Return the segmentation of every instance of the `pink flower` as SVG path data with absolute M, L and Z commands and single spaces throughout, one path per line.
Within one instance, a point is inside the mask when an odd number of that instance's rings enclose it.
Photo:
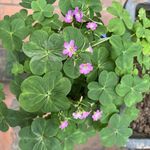
M 87 29 L 91 29 L 92 31 L 96 30 L 97 26 L 98 25 L 94 22 L 90 22 L 86 25 Z
M 64 129 L 68 126 L 68 121 L 64 121 L 60 123 L 62 124 L 58 127 L 63 130 Z
M 94 113 L 92 116 L 93 121 L 97 121 L 101 119 L 102 115 L 102 112 L 99 110 L 98 110 L 95 112 Z
M 66 55 L 70 56 L 68 57 L 72 57 L 72 56 L 75 52 L 76 50 L 77 52 L 77 46 L 75 44 L 74 40 L 71 40 L 69 43 L 67 42 L 64 43 L 64 48 L 66 49 L 63 50 L 63 54 Z
M 81 120 L 85 119 L 89 116 L 90 112 L 89 112 L 83 111 L 85 112 L 75 112 L 72 114 L 74 119 L 81 119 Z
M 81 112 L 75 112 L 72 114 L 74 119 L 80 119 L 82 115 Z
M 84 64 L 81 64 L 79 68 L 80 68 L 80 72 L 81 74 L 85 74 L 85 75 L 89 73 L 93 70 L 93 68 L 92 64 L 88 63 Z
M 90 114 L 90 112 L 86 112 L 86 110 L 84 113 L 83 111 L 80 119 L 86 119 Z
M 80 8 L 76 7 L 74 11 L 74 15 L 77 22 L 82 22 L 83 14 L 83 12 L 78 9 Z
M 93 53 L 93 49 L 90 45 L 86 50 L 87 52 L 92 53 Z
M 65 16 L 65 22 L 67 23 L 71 23 L 73 20 L 73 15 L 74 15 L 72 10 L 69 10 Z

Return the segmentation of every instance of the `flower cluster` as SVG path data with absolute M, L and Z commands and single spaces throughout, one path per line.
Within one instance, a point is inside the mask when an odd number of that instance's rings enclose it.
M 67 23 L 71 23 L 73 20 L 75 16 L 76 21 L 78 22 L 82 22 L 83 14 L 83 12 L 78 9 L 80 8 L 76 7 L 75 10 L 69 10 L 65 16 L 65 22 Z
M 77 112 L 74 112 L 72 115 L 74 119 L 78 119 L 83 120 L 87 118 L 91 113 L 92 112 L 83 111 L 79 112 L 81 111 Z M 97 110 L 93 113 L 92 117 L 93 121 L 97 121 L 101 119 L 102 115 L 102 111 L 98 110 Z M 63 120 L 65 121 L 62 121 L 59 127 L 59 128 L 63 130 L 64 129 L 68 127 L 69 123 L 67 120 Z
M 69 10 L 65 16 L 64 21 L 67 23 L 72 23 L 74 18 L 75 18 L 76 21 L 80 23 L 83 21 L 83 12 L 78 9 L 80 8 L 76 7 L 75 10 Z M 93 22 L 88 22 L 86 26 L 86 28 L 92 30 L 92 31 L 96 30 L 98 26 L 97 23 Z

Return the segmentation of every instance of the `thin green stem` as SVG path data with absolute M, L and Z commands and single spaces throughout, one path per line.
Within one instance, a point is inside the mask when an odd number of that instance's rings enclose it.
M 98 42 L 92 45 L 92 47 L 94 47 L 100 44 L 109 40 L 111 38 L 105 38 L 105 39 Z

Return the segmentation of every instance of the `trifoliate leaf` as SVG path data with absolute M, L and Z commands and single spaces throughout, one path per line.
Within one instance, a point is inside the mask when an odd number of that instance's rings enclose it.
M 111 6 L 107 9 L 109 13 L 110 12 L 113 15 L 117 17 L 115 18 L 114 18 L 111 20 L 110 21 L 108 27 L 108 29 L 109 31 L 115 33 L 113 34 L 122 35 L 125 33 L 126 28 L 131 29 L 132 29 L 133 23 L 131 19 L 131 17 L 128 12 L 124 9 L 123 10 L 123 6 L 118 2 L 113 2 Z
M 54 137 L 57 134 L 58 130 L 58 125 L 52 120 L 47 120 L 47 121 L 41 118 L 38 118 L 34 120 L 31 126 L 32 127 L 28 127 L 22 128 L 19 134 L 20 137 L 19 146 L 22 150 L 51 150 L 49 149 L 56 150 L 62 150 L 61 144 L 59 140 Z
M 111 118 L 108 124 L 108 127 L 103 128 L 100 132 L 100 137 L 101 141 L 104 145 L 108 147 L 117 146 L 124 146 L 126 143 L 128 139 L 132 134 L 132 130 L 129 128 L 128 127 L 129 125 L 127 121 L 126 122 L 126 118 L 121 116 L 122 115 L 114 114 Z
M 27 36 L 29 32 L 29 28 L 28 27 L 27 28 L 23 19 L 12 19 L 14 20 L 9 19 L 5 19 L 0 22 L 0 38 L 2 39 L 3 47 L 9 50 L 20 50 L 22 46 L 22 40 Z
M 66 128 L 66 129 L 62 131 L 62 130 L 58 132 L 58 137 L 61 141 L 63 144 L 64 149 L 62 150 L 71 150 L 73 149 L 75 144 L 82 144 L 86 143 L 87 139 L 88 139 L 91 132 L 94 132 L 90 130 L 91 131 L 85 130 L 87 131 L 83 131 L 79 129 L 76 129 L 76 128 L 74 124 L 71 124 L 71 125 Z M 71 133 L 73 134 L 70 134 Z
M 37 30 L 31 35 L 30 42 L 24 44 L 23 46 L 23 50 L 26 55 L 31 58 L 30 64 L 30 68 L 33 74 L 41 75 L 49 71 L 54 70 L 59 70 L 62 68 L 62 64 L 61 62 L 64 58 L 63 54 L 62 53 L 64 41 L 62 36 L 55 33 L 49 36 L 45 31 L 41 30 Z
M 112 53 L 113 60 L 114 59 L 116 59 L 115 63 L 116 63 L 117 68 L 120 68 L 118 69 L 124 72 L 128 72 L 128 70 L 132 70 L 133 66 L 133 59 L 135 56 L 139 56 L 141 52 L 142 47 L 141 46 L 139 43 L 135 43 L 131 42 L 131 41 L 129 36 L 126 37 L 125 35 L 122 39 L 121 37 L 117 35 L 113 35 L 110 39 L 110 42 L 113 48 Z
M 116 90 L 117 94 L 122 97 L 124 97 L 124 101 L 126 105 L 126 106 L 130 107 L 136 103 L 141 101 L 143 98 L 142 93 L 147 91 L 149 87 L 149 85 L 148 81 L 141 78 L 137 76 L 127 75 L 126 75 L 122 77 L 121 82 L 121 83 L 117 85 Z
M 88 85 L 88 89 L 89 89 L 88 93 L 88 97 L 93 100 L 97 101 L 99 100 L 103 105 L 107 105 L 111 103 L 112 103 L 113 100 L 116 96 L 115 90 L 114 89 L 118 81 L 118 79 L 117 75 L 113 72 L 111 72 L 103 71 L 99 76 L 98 82 L 90 82 Z
M 71 84 L 70 81 L 66 78 L 62 77 L 62 74 L 59 72 L 54 71 L 46 74 L 45 75 L 43 78 L 38 76 L 31 76 L 23 81 L 22 85 L 21 86 L 22 92 L 19 98 L 19 100 L 21 107 L 25 110 L 29 112 L 35 112 L 40 110 L 44 112 L 57 112 L 61 110 L 65 110 L 69 108 L 70 107 L 70 103 L 67 97 L 65 96 L 70 92 L 71 88 Z
M 94 66 L 94 70 L 89 74 L 87 79 L 88 81 L 92 81 L 96 79 L 98 74 L 102 71 L 105 70 L 109 71 L 113 71 L 114 67 L 114 63 L 113 62 L 110 58 L 110 55 L 108 50 L 104 47 L 98 47 L 96 48 L 95 48 L 91 57 L 92 65 Z
M 115 33 L 113 34 L 122 35 L 124 34 L 126 29 L 125 30 L 124 23 L 118 18 L 115 18 L 111 19 L 108 25 L 108 29 L 109 31 Z
M 33 19 L 39 21 L 43 21 L 45 17 L 49 17 L 48 18 L 53 16 L 53 11 L 54 9 L 52 5 L 51 4 L 47 4 L 47 1 L 45 0 L 39 0 L 35 1 L 32 1 L 31 6 L 33 11 L 34 11 L 33 15 Z

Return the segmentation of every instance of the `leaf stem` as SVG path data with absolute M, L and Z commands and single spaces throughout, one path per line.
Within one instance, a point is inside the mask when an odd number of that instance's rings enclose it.
M 111 38 L 107 37 L 109 38 L 106 38 L 102 40 L 101 40 L 98 42 L 92 45 L 92 47 L 94 47 L 100 44 L 109 40 Z

